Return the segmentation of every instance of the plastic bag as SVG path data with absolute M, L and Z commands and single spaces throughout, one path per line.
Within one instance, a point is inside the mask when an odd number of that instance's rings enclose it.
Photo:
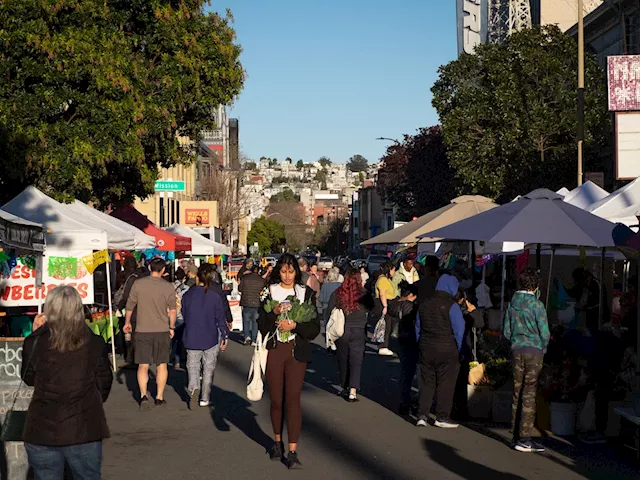
M 386 323 L 383 315 L 378 321 L 375 327 L 371 341 L 374 343 L 383 344 L 385 337 Z

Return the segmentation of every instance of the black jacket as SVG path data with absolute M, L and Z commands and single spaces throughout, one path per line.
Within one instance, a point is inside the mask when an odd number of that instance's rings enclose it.
M 320 325 L 318 317 L 316 315 L 310 322 L 297 324 L 292 332 L 296 334 L 294 341 L 294 356 L 297 361 L 307 363 L 312 362 L 312 348 L 310 342 L 318 336 L 320 332 Z M 264 302 L 262 302 L 259 310 L 258 327 L 263 337 L 269 334 L 275 334 L 276 328 L 277 315 L 272 312 L 267 313 L 264 308 Z M 314 291 L 310 287 L 306 287 L 305 302 L 316 305 L 316 296 Z M 276 348 L 277 344 L 277 337 L 274 335 L 267 344 L 267 351 Z
M 260 308 L 260 294 L 265 285 L 265 280 L 257 273 L 250 272 L 243 276 L 239 288 L 241 295 L 240 306 L 251 308 Z
M 427 345 L 442 350 L 448 350 L 457 351 L 456 341 L 453 333 L 450 315 L 451 307 L 456 303 L 452 295 L 443 291 L 436 291 L 427 301 L 419 305 L 420 322 L 421 326 L 420 345 Z
M 215 292 L 221 297 L 223 305 L 225 312 L 226 320 L 228 324 L 233 323 L 233 318 L 232 314 L 226 293 L 222 288 L 220 284 L 214 281 L 210 285 L 208 289 Z
M 50 331 L 46 324 L 24 340 L 21 377 L 27 385 L 35 387 L 23 434 L 23 441 L 37 445 L 52 446 L 67 446 L 99 441 L 109 436 L 103 405 L 110 392 L 113 378 L 106 345 L 102 338 L 93 334 L 87 326 L 86 331 L 86 343 L 76 351 L 60 353 L 50 349 Z

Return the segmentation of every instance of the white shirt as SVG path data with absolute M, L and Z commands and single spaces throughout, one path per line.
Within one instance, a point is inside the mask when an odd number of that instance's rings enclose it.
M 270 290 L 271 298 L 279 302 L 286 300 L 290 296 L 295 295 L 301 303 L 304 302 L 306 290 L 304 286 L 297 285 L 293 288 L 288 289 L 284 288 L 278 284 L 270 286 Z M 282 343 L 286 343 L 294 340 L 296 334 L 290 331 L 290 336 L 285 340 L 282 339 L 281 332 L 278 328 L 276 331 L 277 335 L 277 340 Z

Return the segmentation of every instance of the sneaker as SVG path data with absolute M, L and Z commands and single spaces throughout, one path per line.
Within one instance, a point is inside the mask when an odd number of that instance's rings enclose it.
M 251 344 L 252 342 L 251 343 L 251 339 L 250 337 L 246 337 L 244 343 L 245 346 L 247 346 Z
M 586 444 L 592 445 L 599 444 L 603 444 L 607 443 L 607 439 L 606 436 L 601 433 L 591 433 L 581 438 L 581 441 Z
M 254 347 L 256 347 L 257 346 L 257 342 L 253 341 L 252 343 L 251 341 L 251 346 Z
M 383 356 L 393 356 L 394 354 L 394 352 L 387 348 L 380 348 L 378 351 L 378 355 Z
M 296 452 L 290 451 L 286 459 L 286 464 L 288 469 L 297 469 L 302 467 L 302 466 L 299 460 Z
M 139 405 L 141 411 L 148 411 L 151 409 L 151 405 L 149 401 L 149 399 L 146 395 L 142 397 Z
M 190 405 L 193 406 L 198 402 L 200 394 L 198 387 L 191 392 L 190 401 Z
M 208 407 L 210 404 L 210 402 L 208 401 L 200 401 L 199 404 L 200 407 Z
M 270 458 L 273 461 L 280 461 L 283 457 L 284 446 L 283 442 L 275 442 L 269 452 Z
M 155 406 L 166 406 L 167 404 L 166 400 L 162 399 L 155 399 Z
M 359 402 L 359 400 L 356 395 L 357 394 L 349 393 L 348 398 L 347 396 L 347 401 L 350 403 L 354 403 Z
M 425 415 L 419 415 L 416 425 L 418 427 L 425 427 L 428 425 L 427 418 Z
M 436 419 L 434 425 L 440 428 L 447 428 L 449 429 L 456 428 L 460 425 L 447 417 L 446 418 L 442 417 L 444 418 Z
M 529 439 L 521 439 L 515 444 L 514 448 L 516 451 L 528 453 L 534 452 L 539 453 L 544 452 L 545 448 Z

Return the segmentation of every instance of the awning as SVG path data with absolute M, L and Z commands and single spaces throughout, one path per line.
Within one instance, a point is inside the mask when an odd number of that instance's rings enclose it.
M 29 221 L 5 211 L 0 210 L 0 245 L 22 250 L 43 252 L 44 248 L 44 229 L 42 225 L 34 222 Z
M 116 210 L 111 213 L 112 216 L 130 224 L 141 230 L 148 235 L 155 237 L 156 245 L 156 249 L 163 251 L 190 251 L 192 247 L 191 238 L 173 234 L 158 227 L 145 216 L 132 206 L 127 206 Z

